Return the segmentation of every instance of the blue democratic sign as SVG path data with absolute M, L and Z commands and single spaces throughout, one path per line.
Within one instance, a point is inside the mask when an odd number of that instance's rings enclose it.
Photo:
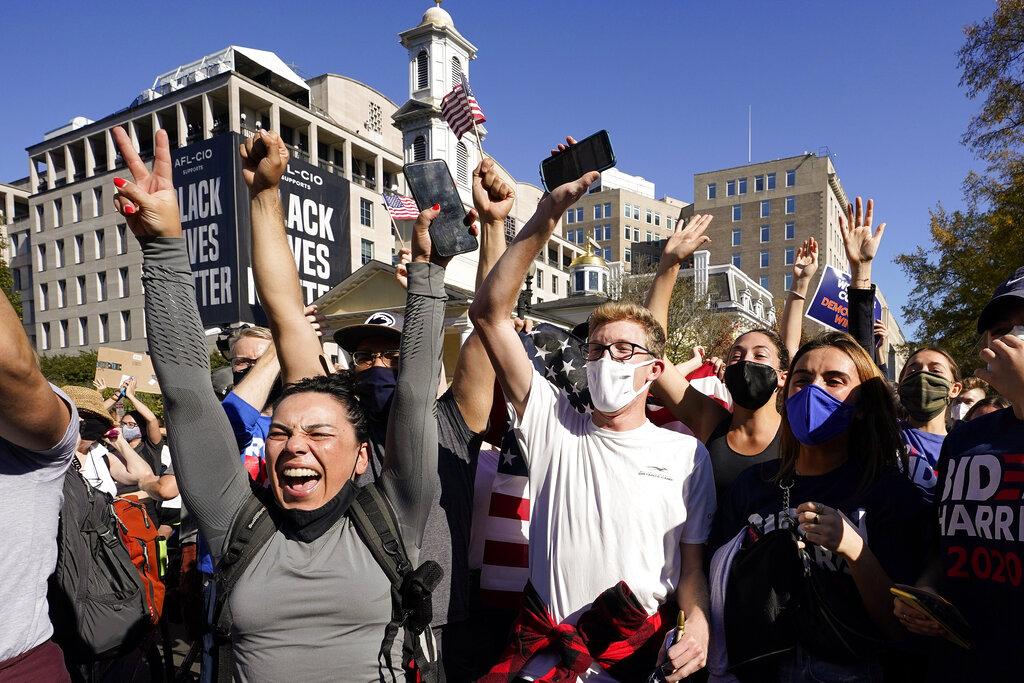
M 850 282 L 849 276 L 836 270 L 831 266 L 825 266 L 818 286 L 812 299 L 808 303 L 806 316 L 829 327 L 842 331 L 848 331 L 849 324 L 848 297 L 848 290 Z M 882 316 L 882 308 L 877 296 L 874 301 L 874 320 L 880 320 Z

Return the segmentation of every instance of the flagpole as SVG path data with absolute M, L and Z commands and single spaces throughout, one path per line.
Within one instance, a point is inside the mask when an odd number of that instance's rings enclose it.
M 396 222 L 393 216 L 389 210 L 387 205 L 388 204 L 384 203 L 384 207 L 388 214 L 390 219 L 392 229 L 399 241 L 401 250 L 406 248 L 404 240 L 400 232 Z
M 488 158 L 482 147 L 482 143 L 480 135 L 477 126 L 476 122 L 475 117 L 471 112 L 470 116 L 473 124 L 473 130 L 475 139 L 482 158 Z

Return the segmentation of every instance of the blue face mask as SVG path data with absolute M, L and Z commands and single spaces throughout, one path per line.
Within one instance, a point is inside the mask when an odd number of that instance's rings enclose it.
M 141 429 L 137 426 L 121 426 L 121 433 L 125 440 L 130 442 L 131 441 L 141 438 Z
M 808 446 L 824 443 L 848 430 L 854 413 L 854 406 L 838 400 L 819 386 L 810 384 L 788 398 L 785 405 L 787 420 L 794 436 L 801 443 Z
M 390 402 L 395 390 L 396 380 L 396 374 L 393 368 L 376 366 L 358 373 L 357 378 L 360 396 L 367 411 L 375 419 L 382 420 L 387 418 L 390 407 Z

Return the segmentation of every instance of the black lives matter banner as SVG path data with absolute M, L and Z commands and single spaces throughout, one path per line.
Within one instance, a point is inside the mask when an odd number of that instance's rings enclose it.
M 237 321 L 240 301 L 238 258 L 238 184 L 241 176 L 236 172 L 238 155 L 234 135 L 219 135 L 173 152 L 173 176 L 178 199 L 181 220 L 196 288 L 196 296 L 202 321 L 208 326 Z
M 265 323 L 265 316 L 256 296 L 252 275 L 248 192 L 242 179 L 238 149 L 240 135 L 225 133 L 173 152 L 173 170 L 183 229 L 196 288 L 196 297 L 202 321 L 206 327 L 220 326 L 239 321 Z M 309 303 L 333 287 L 350 274 L 351 250 L 349 235 L 349 182 L 343 178 L 300 160 L 291 160 L 281 186 L 287 238 L 297 267 L 305 301 Z
M 301 160 L 291 159 L 281 182 L 281 192 L 286 234 L 296 266 L 305 303 L 310 303 L 331 289 L 351 273 L 351 242 L 349 238 L 349 218 L 350 190 L 348 180 Z M 246 261 L 245 273 L 246 307 L 250 316 L 244 319 L 264 325 L 266 319 L 256 294 L 250 261 Z M 242 253 L 249 255 L 249 230 L 242 233 Z

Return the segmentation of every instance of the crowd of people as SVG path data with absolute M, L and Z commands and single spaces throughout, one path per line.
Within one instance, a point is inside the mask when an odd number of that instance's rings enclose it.
M 779 329 L 747 329 L 719 354 L 675 365 L 665 357 L 670 302 L 681 264 L 708 239 L 709 215 L 680 220 L 665 246 L 644 305 L 609 300 L 559 344 L 583 360 L 577 380 L 557 382 L 530 322 L 512 317 L 522 281 L 568 209 L 598 178 L 593 172 L 550 191 L 510 245 L 503 228 L 516 197 L 487 158 L 475 170 L 466 229 L 480 238 L 477 287 L 469 313 L 473 326 L 448 383 L 442 363 L 446 260 L 432 250 L 429 228 L 440 206 L 421 211 L 395 274 L 408 293 L 403 314 L 385 310 L 333 334 L 345 358 L 335 365 L 323 353 L 324 317 L 305 305 L 286 237 L 279 188 L 289 152 L 277 134 L 260 130 L 238 150 L 250 197 L 252 273 L 269 325 L 238 331 L 227 348 L 232 378 L 226 396 L 213 379 L 173 184 L 167 135 L 158 130 L 151 170 L 122 130 L 114 131 L 131 179 L 116 178 L 114 203 L 141 245 L 148 347 L 162 391 L 162 420 L 137 396 L 134 378 L 117 387 L 54 387 L 44 378 L 13 308 L 0 296 L 0 506 L 6 522 L 0 532 L 0 681 L 171 680 L 169 619 L 181 618 L 192 647 L 177 677 L 197 668 L 203 681 L 1011 681 L 1024 671 L 1019 614 L 1024 594 L 1024 267 L 1007 276 L 978 317 L 980 370 L 966 378 L 951 355 L 934 345 L 913 350 L 891 382 L 884 330 L 874 319 L 871 268 L 886 226 L 874 224 L 874 203 L 857 198 L 843 218 L 842 237 L 850 267 L 849 330 L 804 338 L 803 309 L 819 260 L 813 237 L 799 247 Z M 480 569 L 498 553 L 473 547 L 506 517 L 524 521 L 523 543 L 506 543 L 504 561 L 523 567 L 527 578 L 506 587 L 516 600 L 498 610 L 483 595 Z M 529 490 L 517 498 L 489 487 L 498 459 L 519 460 Z M 694 366 L 704 366 L 728 390 L 715 396 L 695 379 Z

